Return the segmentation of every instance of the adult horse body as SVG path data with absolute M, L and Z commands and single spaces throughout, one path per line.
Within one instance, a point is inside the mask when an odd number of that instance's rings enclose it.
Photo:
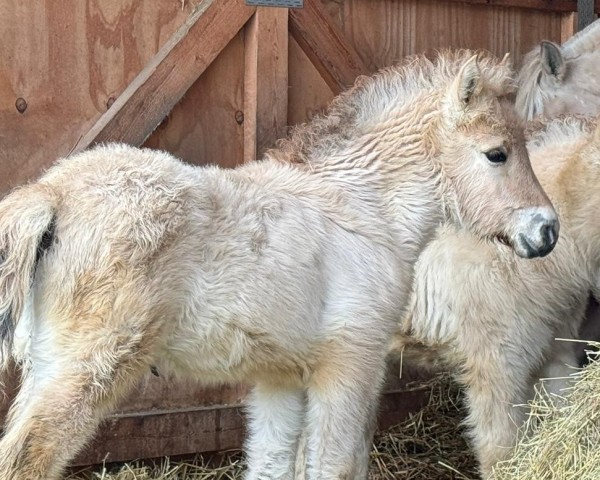
M 577 330 L 584 316 L 590 290 L 600 299 L 600 225 L 597 220 L 600 198 L 596 187 L 600 181 L 600 127 L 597 120 L 572 117 L 565 117 L 530 125 L 528 148 L 534 170 L 558 211 L 561 222 L 561 237 L 551 256 L 524 263 L 505 247 L 480 240 L 467 232 L 451 226 L 440 228 L 435 239 L 424 250 L 415 267 L 414 293 L 407 313 L 393 344 L 392 351 L 422 364 L 452 366 L 459 382 L 465 385 L 469 414 L 467 421 L 483 477 L 487 478 L 496 462 L 506 457 L 517 440 L 517 430 L 528 413 L 524 406 L 534 393 L 534 384 L 541 378 L 549 379 L 547 389 L 558 394 L 568 383 L 568 377 L 577 362 L 572 342 L 555 341 L 556 337 L 568 339 L 577 337 Z
M 366 79 L 335 100 L 327 115 L 301 128 L 264 160 L 227 171 L 186 166 L 164 153 L 116 145 L 100 147 L 61 161 L 38 181 L 15 191 L 0 203 L 0 366 L 15 357 L 23 366 L 22 386 L 10 411 L 6 432 L 0 443 L 0 480 L 55 479 L 117 403 L 150 368 L 207 382 L 247 382 L 255 384 L 250 403 L 249 478 L 290 479 L 293 475 L 299 435 L 306 437 L 306 471 L 309 479 L 365 478 L 372 431 L 368 421 L 376 407 L 384 370 L 386 346 L 409 296 L 413 263 L 440 223 L 460 224 L 480 237 L 503 239 L 522 257 L 543 256 L 553 249 L 558 233 L 557 216 L 531 170 L 520 127 L 511 110 L 498 99 L 510 88 L 510 68 L 489 56 L 447 51 L 434 63 L 420 56 Z

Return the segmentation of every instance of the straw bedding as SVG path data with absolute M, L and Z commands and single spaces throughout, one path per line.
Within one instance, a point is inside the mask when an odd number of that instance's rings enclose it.
M 459 388 L 448 380 L 448 375 L 441 375 L 423 384 L 413 386 L 417 388 L 426 388 L 429 392 L 429 401 L 423 409 L 407 418 L 404 422 L 377 434 L 371 454 L 370 480 L 402 479 L 413 480 L 461 480 L 477 478 L 475 461 L 467 446 L 460 423 L 464 416 L 461 404 Z M 172 461 L 167 458 L 151 462 L 138 462 L 90 469 L 71 473 L 69 480 L 240 480 L 246 467 L 242 456 L 239 452 L 232 452 L 216 457 L 199 457 L 188 461 Z
M 522 433 L 522 437 L 511 458 L 501 463 L 496 467 L 493 480 L 595 480 L 600 479 L 600 361 L 597 353 L 591 353 L 589 365 L 573 374 L 576 380 L 573 387 L 560 396 L 552 396 L 541 390 L 532 405 L 532 410 L 528 421 Z M 597 350 L 600 344 L 594 343 L 594 350 Z
M 574 373 L 575 385 L 561 396 L 549 395 L 541 389 L 532 404 L 528 421 L 521 433 L 521 439 L 510 459 L 500 463 L 496 468 L 492 480 L 600 480 L 600 360 L 597 353 L 592 353 L 589 366 Z M 461 389 L 449 380 L 447 375 L 440 375 L 417 388 L 427 388 L 430 393 L 427 405 L 420 411 L 411 415 L 402 423 L 377 434 L 371 454 L 370 480 L 404 479 L 409 480 L 457 480 L 478 479 L 476 462 L 467 444 L 461 422 L 465 415 L 461 400 Z M 139 462 L 72 472 L 68 480 L 240 480 L 246 467 L 241 452 L 230 452 L 214 457 L 198 457 L 190 461 L 171 461 L 167 458 L 152 462 Z M 600 344 L 594 344 L 595 349 L 600 349 Z

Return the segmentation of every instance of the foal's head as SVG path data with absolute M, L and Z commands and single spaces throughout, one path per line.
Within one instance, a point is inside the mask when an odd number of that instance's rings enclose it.
M 441 98 L 441 116 L 433 129 L 436 155 L 439 166 L 444 202 L 448 216 L 480 237 L 496 239 L 512 247 L 519 256 L 529 258 L 547 255 L 553 248 L 558 238 L 559 222 L 553 207 L 534 174 L 529 161 L 522 125 L 508 101 L 501 99 L 510 92 L 510 73 L 504 62 L 495 61 L 491 56 L 472 56 L 461 61 Z

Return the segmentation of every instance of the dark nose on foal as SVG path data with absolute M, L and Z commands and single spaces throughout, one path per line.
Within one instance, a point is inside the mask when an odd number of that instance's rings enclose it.
M 559 222 L 557 218 L 547 218 L 541 215 L 536 215 L 532 220 L 532 228 L 530 234 L 519 234 L 519 241 L 524 249 L 527 253 L 527 258 L 543 257 L 549 254 L 554 248 L 558 240 L 559 228 Z

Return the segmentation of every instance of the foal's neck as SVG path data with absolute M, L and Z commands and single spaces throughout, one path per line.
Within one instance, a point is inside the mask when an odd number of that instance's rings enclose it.
M 432 150 L 427 141 L 428 122 L 432 122 L 432 116 L 423 115 L 417 121 L 411 122 L 398 118 L 385 124 L 381 124 L 355 141 L 326 158 L 319 158 L 315 163 L 314 173 L 326 177 L 331 181 L 342 184 L 346 190 L 355 190 L 357 195 L 369 198 L 364 192 L 373 192 L 372 201 L 377 202 L 395 239 L 396 247 L 403 250 L 406 255 L 415 259 L 432 238 L 437 227 L 444 219 L 440 178 Z

